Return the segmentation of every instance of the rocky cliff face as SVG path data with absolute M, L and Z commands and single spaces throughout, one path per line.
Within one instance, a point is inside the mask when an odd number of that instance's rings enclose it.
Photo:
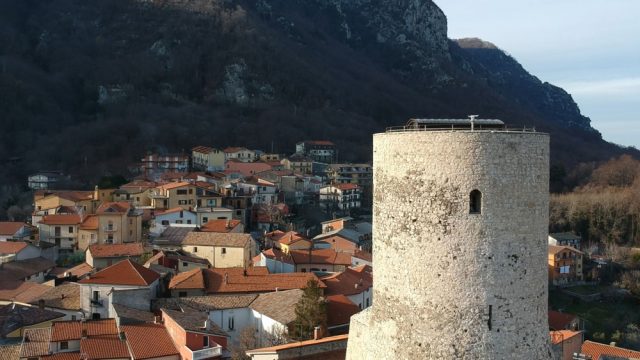
M 552 133 L 553 162 L 568 164 L 606 158 L 623 150 L 602 140 L 567 93 L 530 75 L 513 59 L 491 44 L 476 40 L 452 41 L 447 39 L 445 14 L 430 0 L 105 0 L 90 2 L 79 0 L 26 0 L 17 2 L 0 2 L 0 105 L 4 131 L 0 132 L 0 182 L 23 182 L 25 174 L 43 169 L 60 169 L 87 181 L 108 172 L 127 173 L 125 164 L 135 161 L 148 150 L 181 152 L 199 143 L 216 146 L 241 145 L 258 148 L 270 148 L 283 153 L 291 152 L 296 141 L 307 138 L 331 138 L 342 148 L 340 160 L 369 160 L 371 152 L 371 134 L 389 126 L 402 124 L 410 117 L 462 117 L 472 113 L 501 118 L 514 125 L 529 125 Z

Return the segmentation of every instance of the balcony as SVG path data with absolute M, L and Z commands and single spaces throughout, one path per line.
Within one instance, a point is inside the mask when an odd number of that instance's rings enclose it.
M 103 305 L 103 304 L 102 300 L 92 299 L 91 298 L 90 302 L 93 307 L 102 307 Z
M 117 227 L 114 225 L 107 225 L 103 227 L 103 230 L 106 232 L 115 232 L 117 231 Z
M 216 344 L 216 346 L 193 351 L 193 350 L 187 348 L 192 355 L 191 359 L 196 360 L 205 359 L 222 355 L 222 348 L 221 346 Z

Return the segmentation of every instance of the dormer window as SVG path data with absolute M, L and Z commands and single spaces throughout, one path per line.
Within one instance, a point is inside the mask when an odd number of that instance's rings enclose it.
M 479 190 L 475 189 L 471 191 L 470 195 L 469 206 L 470 204 L 469 213 L 472 214 L 479 214 L 481 213 L 482 203 L 482 194 Z

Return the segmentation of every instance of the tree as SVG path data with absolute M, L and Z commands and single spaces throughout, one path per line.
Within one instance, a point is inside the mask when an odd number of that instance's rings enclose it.
M 299 340 L 306 340 L 313 338 L 314 328 L 318 326 L 323 330 L 326 328 L 326 304 L 325 300 L 322 296 L 321 290 L 317 281 L 312 279 L 307 282 L 303 295 L 297 304 L 295 309 L 296 319 L 293 326 L 292 333 L 292 338 Z
M 250 357 L 246 355 L 246 351 L 253 349 L 258 348 L 258 340 L 256 337 L 256 328 L 252 326 L 246 326 L 240 333 L 238 344 L 231 347 L 231 360 L 241 360 L 250 359 Z

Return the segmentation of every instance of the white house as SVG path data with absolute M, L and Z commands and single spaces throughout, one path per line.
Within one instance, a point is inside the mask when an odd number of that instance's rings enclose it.
M 160 275 L 155 272 L 127 259 L 104 269 L 78 282 L 81 286 L 81 309 L 91 318 L 96 319 L 109 317 L 113 293 L 117 291 L 135 291 L 135 296 L 122 297 L 132 302 L 123 305 L 138 309 L 146 303 L 146 310 L 149 311 L 151 299 L 155 298 L 159 281 Z
M 295 264 L 293 261 L 292 257 L 287 254 L 276 248 L 271 248 L 263 251 L 259 254 L 253 259 L 253 266 L 262 266 L 267 267 L 270 273 L 290 273 L 295 272 Z
M 31 227 L 27 224 L 23 222 L 0 222 L 0 241 L 6 241 L 10 239 L 17 240 L 29 239 L 31 237 L 32 233 Z
M 41 249 L 37 247 L 25 242 L 20 242 L 7 241 L 3 242 L 0 242 L 0 263 L 3 263 L 13 261 L 17 261 L 36 258 L 41 256 Z
M 242 147 L 229 147 L 224 149 L 225 160 L 234 159 L 244 162 L 252 162 L 256 160 L 256 155 L 255 151 Z
M 242 182 L 238 182 L 236 185 L 241 194 L 252 196 L 252 204 L 273 204 L 277 203 L 277 186 L 273 183 L 257 177 L 251 177 Z
M 183 209 L 182 206 L 155 213 L 153 219 L 150 224 L 150 231 L 152 235 L 157 236 L 159 235 L 170 226 L 178 224 L 191 225 L 196 226 L 198 222 L 198 217 L 195 212 Z
M 321 205 L 330 209 L 343 210 L 347 210 L 359 208 L 361 207 L 361 191 L 358 185 L 349 183 L 344 184 L 334 184 L 325 186 L 320 188 L 319 197 Z
M 196 212 L 197 219 L 196 224 L 200 226 L 206 223 L 210 220 L 222 219 L 229 220 L 233 218 L 233 209 L 222 207 L 213 207 L 211 208 L 198 208 Z

